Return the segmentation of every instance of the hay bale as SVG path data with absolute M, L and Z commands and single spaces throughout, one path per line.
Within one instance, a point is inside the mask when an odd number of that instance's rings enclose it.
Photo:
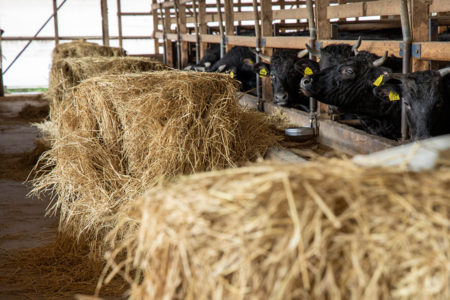
M 200 174 L 182 178 L 177 182 L 152 189 L 138 201 L 133 202 L 118 215 L 120 222 L 109 238 L 115 242 L 115 249 L 109 254 L 110 276 L 120 271 L 131 286 L 130 299 L 450 299 L 450 259 L 450 197 L 447 191 L 450 183 L 450 170 L 448 166 L 435 171 L 422 173 L 408 173 L 393 169 L 361 168 L 346 160 L 325 160 L 295 165 L 267 165 Z
M 37 193 L 49 190 L 55 194 L 55 201 L 51 211 L 61 210 L 61 224 L 66 231 L 76 235 L 86 232 L 95 234 L 104 229 L 114 225 L 115 220 L 105 221 L 105 216 L 113 215 L 124 203 L 160 181 L 181 174 L 188 174 L 217 169 L 235 167 L 264 155 L 268 147 L 278 142 L 278 137 L 272 130 L 264 114 L 245 111 L 239 106 L 236 97 L 237 83 L 225 75 L 174 71 L 161 71 L 152 73 L 113 75 L 91 78 L 82 82 L 72 94 L 64 99 L 63 109 L 54 115 L 52 130 L 54 134 L 53 147 L 45 155 L 43 169 L 52 171 L 42 173 L 34 182 L 34 189 Z
M 58 61 L 62 59 L 69 58 L 94 57 L 114 57 L 125 56 L 126 52 L 124 49 L 120 48 L 104 46 L 95 43 L 87 42 L 83 39 L 81 39 L 66 43 L 58 44 L 54 49 L 52 53 L 52 64 L 54 64 Z
M 56 102 L 60 102 L 66 93 L 82 81 L 88 78 L 103 75 L 114 75 L 126 73 L 137 73 L 149 71 L 166 70 L 170 68 L 158 61 L 150 58 L 130 57 L 83 57 L 79 58 L 70 58 L 60 59 L 53 62 L 50 74 L 49 88 L 47 94 L 50 99 L 54 99 Z

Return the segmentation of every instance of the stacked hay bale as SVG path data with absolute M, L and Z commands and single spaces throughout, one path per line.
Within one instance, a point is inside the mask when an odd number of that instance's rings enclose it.
M 109 255 L 110 275 L 120 272 L 129 282 L 131 299 L 393 299 L 450 299 L 450 196 L 447 191 L 450 181 L 450 164 L 432 172 L 416 173 L 403 172 L 396 169 L 362 168 L 344 160 L 324 160 L 297 165 L 265 165 L 207 173 L 181 178 L 176 182 L 151 189 L 138 201 L 133 202 L 116 217 L 121 221 L 109 237 L 116 249 Z
M 178 175 L 237 166 L 262 156 L 270 145 L 276 144 L 278 138 L 271 129 L 270 123 L 263 114 L 243 110 L 238 104 L 236 83 L 226 75 L 171 71 L 134 74 L 108 75 L 86 79 L 71 93 L 64 98 L 59 110 L 51 116 L 57 132 L 52 149 L 45 153 L 43 171 L 34 183 L 36 192 L 51 190 L 56 197 L 52 210 L 61 212 L 61 224 L 64 231 L 76 236 L 85 233 L 93 234 L 90 239 L 95 241 L 98 234 L 111 229 L 117 220 L 104 221 L 119 210 L 121 206 L 161 180 Z

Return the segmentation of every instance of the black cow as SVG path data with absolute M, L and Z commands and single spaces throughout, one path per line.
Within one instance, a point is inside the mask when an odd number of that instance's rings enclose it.
M 241 82 L 241 91 L 247 91 L 256 88 L 256 79 L 252 69 L 247 66 L 245 62 L 248 61 L 252 63 L 256 62 L 256 55 L 247 47 L 236 46 L 231 49 L 224 55 L 222 59 L 218 60 L 215 64 L 208 69 L 209 72 L 229 72 L 232 77 Z
M 384 136 L 390 138 L 395 139 L 400 137 L 400 114 L 401 106 L 396 102 L 381 102 L 378 97 L 373 94 L 374 85 L 381 85 L 387 76 L 392 72 L 389 68 L 381 67 L 387 57 L 387 52 L 384 57 L 374 61 L 369 61 L 363 57 L 356 56 L 348 59 L 342 63 L 330 67 L 322 70 L 316 74 L 304 77 L 300 83 L 300 88 L 305 95 L 311 96 L 324 103 L 335 106 L 347 113 L 355 114 L 360 118 L 363 129 L 370 133 Z
M 250 65 L 256 73 L 263 77 L 270 76 L 272 80 L 273 94 L 273 102 L 278 105 L 290 107 L 300 108 L 304 110 L 308 110 L 309 98 L 300 93 L 298 87 L 298 83 L 305 74 L 311 74 L 320 70 L 317 63 L 306 58 L 302 58 L 307 54 L 307 51 L 285 50 L 277 50 L 272 57 L 261 55 L 262 59 L 270 63 L 261 63 Z
M 206 71 L 216 62 L 220 59 L 220 45 L 218 44 L 213 44 L 205 51 L 204 55 L 198 64 L 188 66 L 184 69 L 187 70 Z
M 393 101 L 400 103 L 399 99 L 404 99 L 406 106 L 406 111 L 407 121 L 411 132 L 411 136 L 413 140 L 428 138 L 428 137 L 450 133 L 450 76 L 446 76 L 450 73 L 450 67 L 436 71 L 422 71 L 409 74 L 389 74 L 391 79 L 385 84 L 378 87 L 374 88 L 374 94 L 388 103 Z

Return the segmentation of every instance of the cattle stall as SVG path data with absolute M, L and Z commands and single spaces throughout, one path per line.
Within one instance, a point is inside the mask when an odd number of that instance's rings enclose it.
M 166 1 L 160 2 L 153 0 L 152 11 L 154 26 L 155 48 L 158 54 L 162 54 L 169 65 L 182 68 L 195 61 L 195 57 L 202 57 L 210 44 L 218 44 L 226 50 L 236 46 L 260 48 L 262 54 L 271 56 L 275 49 L 304 49 L 306 43 L 318 49 L 337 43 L 355 44 L 358 33 L 363 36 L 359 50 L 369 51 L 381 57 L 385 51 L 402 59 L 404 72 L 412 72 L 433 69 L 446 65 L 450 58 L 450 52 L 446 51 L 449 42 L 438 41 L 438 37 L 444 36 L 450 22 L 450 2 L 443 0 L 426 1 L 416 0 L 407 0 L 347 1 L 343 0 L 285 1 L 233 1 L 229 0 L 213 2 L 202 0 L 198 1 Z M 339 149 L 349 153 L 361 152 L 368 153 L 380 149 L 372 146 L 371 140 L 379 140 L 379 138 L 343 125 L 346 138 L 352 139 L 347 146 Z M 318 117 L 318 126 L 325 130 L 325 122 L 337 125 L 327 113 L 327 105 L 320 104 L 314 116 L 306 116 L 296 111 L 290 113 L 303 123 L 315 123 L 312 119 Z M 270 78 L 262 78 L 262 98 L 267 104 L 274 97 Z M 403 142 L 380 138 L 385 148 Z M 315 21 L 311 25 L 308 8 L 308 1 L 313 11 Z M 403 115 L 402 128 L 402 140 L 406 139 L 406 123 Z M 309 35 L 309 28 L 315 26 L 315 35 Z M 293 32 L 303 32 L 303 36 L 294 36 Z M 251 32 L 245 35 L 239 33 L 246 30 Z M 254 4 L 259 13 L 254 15 Z

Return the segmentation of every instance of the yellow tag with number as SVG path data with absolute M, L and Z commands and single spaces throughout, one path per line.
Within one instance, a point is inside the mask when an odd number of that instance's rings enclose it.
M 266 77 L 268 73 L 266 69 L 265 68 L 261 68 L 263 69 L 260 69 L 259 73 L 260 77 L 264 78 Z
M 400 100 L 400 95 L 398 93 L 390 91 L 389 94 L 389 100 L 392 101 L 396 101 Z
M 314 74 L 311 68 L 307 67 L 306 67 L 304 71 L 304 75 L 306 76 L 307 75 L 313 75 Z
M 255 63 L 252 61 L 254 60 L 249 59 L 248 58 L 248 62 L 251 64 Z
M 233 71 L 230 72 L 230 77 L 234 79 L 235 75 Z
M 373 83 L 373 85 L 378 87 L 379 86 L 382 84 L 384 76 L 382 75 L 380 75 Z

